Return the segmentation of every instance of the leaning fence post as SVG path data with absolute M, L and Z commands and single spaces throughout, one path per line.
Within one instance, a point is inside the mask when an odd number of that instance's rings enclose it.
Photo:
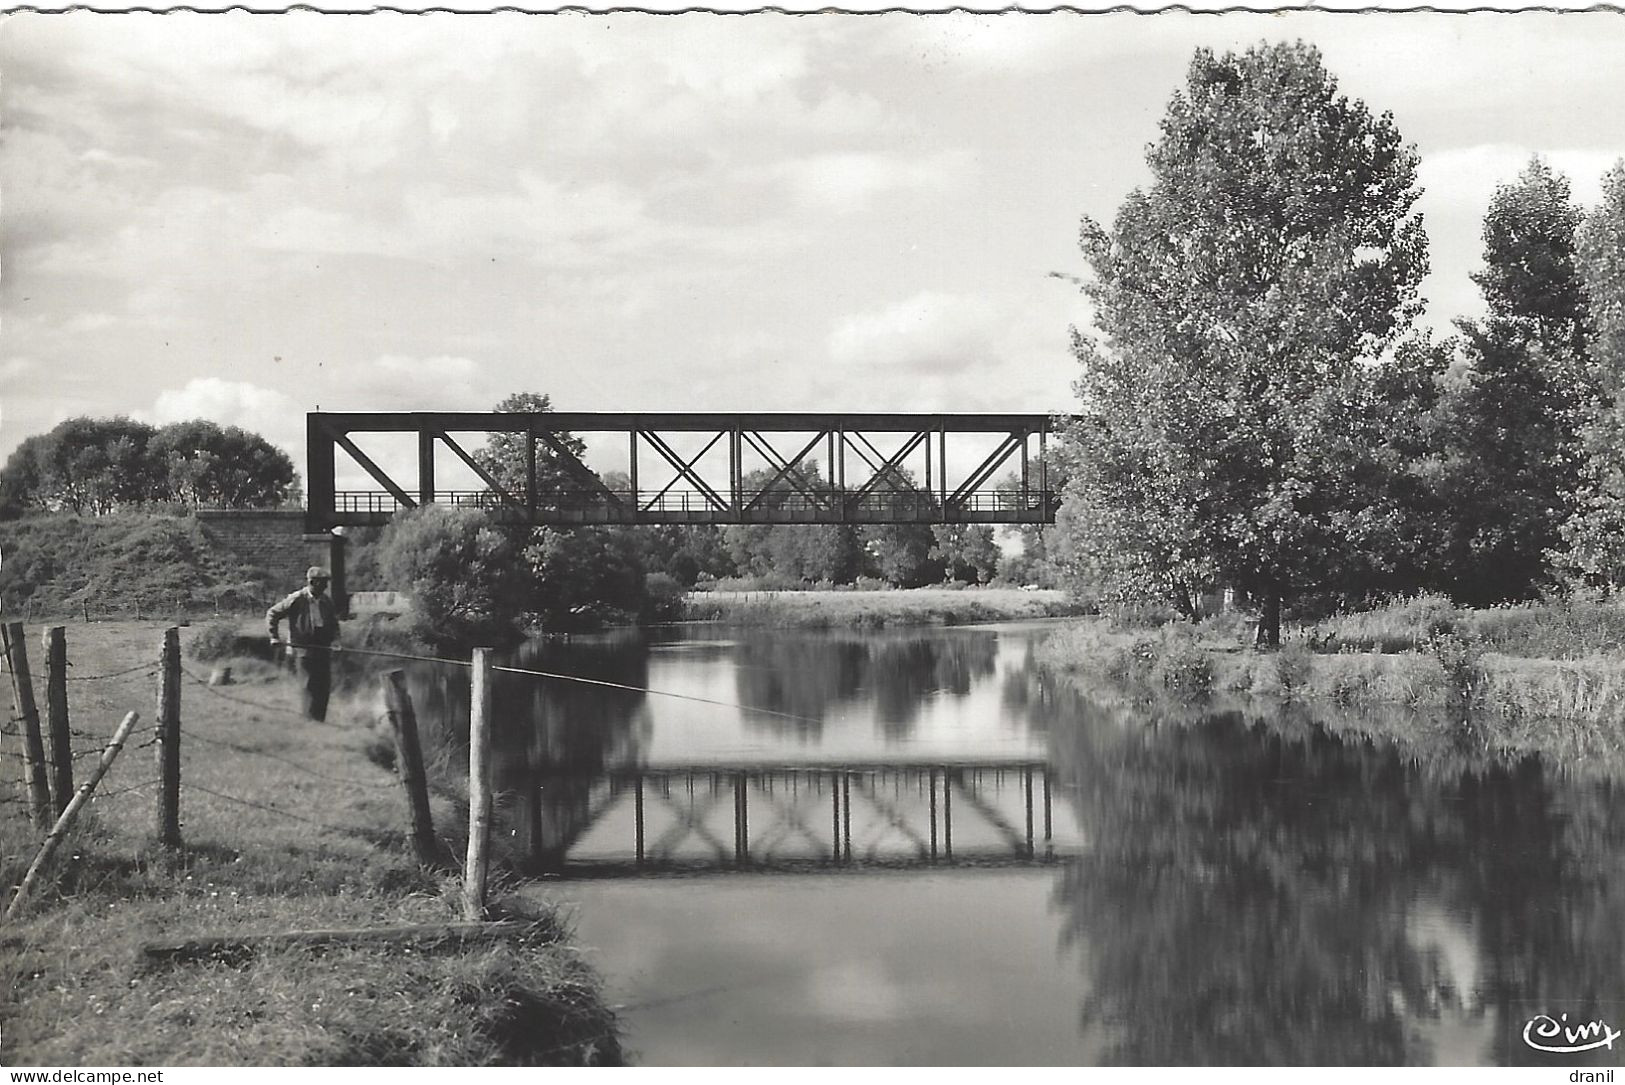
M 44 748 L 27 656 L 23 624 L 15 622 L 3 625 L 5 651 L 12 680 L 13 700 L 24 743 L 24 764 L 25 782 L 30 798 L 31 817 L 36 827 L 44 828 L 50 825 L 51 805 Z
M 23 902 L 81 810 L 113 763 L 139 716 L 137 712 L 129 712 L 122 720 L 92 773 L 90 778 L 74 796 L 56 822 L 27 871 L 4 915 L 7 922 L 20 910 Z
M 59 815 L 65 810 L 73 794 L 73 759 L 66 682 L 67 657 L 65 627 L 57 626 L 45 630 L 44 638 L 47 696 L 47 718 L 50 737 L 50 781 L 55 813 Z
M 405 791 L 412 828 L 412 842 L 418 862 L 424 866 L 438 863 L 438 846 L 434 833 L 425 773 L 415 713 L 403 671 L 394 669 L 381 677 L 388 716 L 395 743 L 398 774 Z
M 171 627 L 164 631 L 161 644 L 161 660 L 157 707 L 155 754 L 159 780 L 156 798 L 157 835 L 160 844 L 166 848 L 179 849 L 182 845 L 179 817 L 180 795 L 180 653 L 178 628 Z
M 492 671 L 491 648 L 474 648 L 472 655 L 471 707 L 469 749 L 469 832 L 464 877 L 463 906 L 466 920 L 484 919 L 489 836 L 492 805 L 490 752 L 492 701 Z

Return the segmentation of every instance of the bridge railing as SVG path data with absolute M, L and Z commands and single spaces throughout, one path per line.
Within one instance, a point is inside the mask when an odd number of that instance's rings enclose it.
M 738 508 L 698 490 L 649 491 L 574 489 L 538 494 L 535 512 L 541 518 L 598 512 L 604 520 L 630 519 L 633 508 L 639 518 L 677 515 L 702 519 L 713 514 L 769 522 L 800 519 L 826 521 L 832 514 L 856 522 L 894 516 L 926 522 L 944 519 L 942 495 L 917 491 L 872 491 L 861 494 L 833 492 L 816 496 L 797 492 L 743 491 Z M 981 490 L 947 500 L 954 519 L 964 514 L 1019 517 L 1051 514 L 1059 495 L 1053 491 Z M 341 515 L 391 516 L 405 507 L 397 497 L 385 491 L 337 491 L 334 510 Z M 434 502 L 452 507 L 524 511 L 523 498 L 511 499 L 490 489 L 435 491 Z

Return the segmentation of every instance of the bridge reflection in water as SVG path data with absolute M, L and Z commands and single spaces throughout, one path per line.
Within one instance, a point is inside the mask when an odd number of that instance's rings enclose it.
M 763 870 L 810 873 L 859 868 L 890 869 L 953 865 L 981 867 L 1048 863 L 1075 853 L 1079 841 L 1070 821 L 1058 826 L 1049 764 L 1038 760 L 781 765 L 652 765 L 604 771 L 591 777 L 536 772 L 510 793 L 511 831 L 531 870 L 580 877 Z

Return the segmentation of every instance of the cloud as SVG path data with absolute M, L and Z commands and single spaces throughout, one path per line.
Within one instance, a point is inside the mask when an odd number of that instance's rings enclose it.
M 235 426 L 260 435 L 287 453 L 297 466 L 303 464 L 305 439 L 304 406 L 284 393 L 247 382 L 214 377 L 192 379 L 180 388 L 163 390 L 157 396 L 151 410 L 135 412 L 137 418 L 158 426 L 195 419 L 204 419 L 223 426 Z
M 233 425 L 255 430 L 269 419 L 302 416 L 303 412 L 298 403 L 286 394 L 246 382 L 214 377 L 192 379 L 180 389 L 167 389 L 159 393 L 149 414 L 150 421 L 159 425 L 201 418 L 223 425 Z
M 804 209 L 829 210 L 848 212 L 865 209 L 874 197 L 891 192 L 951 187 L 968 170 L 969 156 L 959 152 L 945 152 L 913 160 L 890 154 L 848 151 L 809 156 L 776 163 L 768 172 L 773 178 L 787 184 L 796 203 Z
M 860 365 L 877 372 L 905 371 L 934 375 L 954 374 L 993 361 L 992 311 L 981 299 L 936 292 L 923 292 L 884 308 L 847 317 L 829 335 L 829 353 L 841 365 Z

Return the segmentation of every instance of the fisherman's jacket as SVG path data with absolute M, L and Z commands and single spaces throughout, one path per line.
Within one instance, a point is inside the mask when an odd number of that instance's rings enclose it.
M 268 609 L 266 616 L 268 630 L 272 639 L 277 639 L 277 625 L 285 617 L 288 621 L 288 642 L 296 647 L 329 646 L 337 639 L 339 624 L 336 608 L 328 595 L 315 596 L 307 587 L 296 591 Z

